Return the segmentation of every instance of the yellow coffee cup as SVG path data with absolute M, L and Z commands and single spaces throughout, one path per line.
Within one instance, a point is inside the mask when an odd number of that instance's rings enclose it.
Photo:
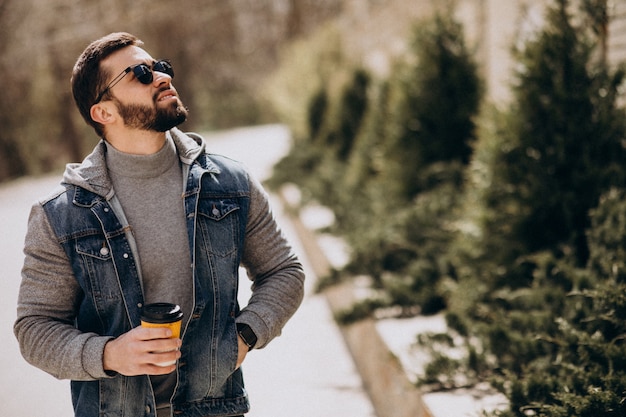
M 169 328 L 172 332 L 171 338 L 180 338 L 180 334 L 183 315 L 181 308 L 176 304 L 160 302 L 144 305 L 142 309 L 140 318 L 142 327 L 151 328 Z M 169 366 L 177 363 L 174 361 L 172 362 L 155 364 L 161 366 Z

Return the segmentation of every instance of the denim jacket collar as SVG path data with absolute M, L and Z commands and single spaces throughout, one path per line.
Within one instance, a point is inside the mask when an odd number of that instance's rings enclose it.
M 112 183 L 106 167 L 106 145 L 102 139 L 92 153 L 88 155 L 82 163 L 67 164 L 63 179 L 64 183 L 79 186 L 73 199 L 77 205 L 88 207 L 94 204 L 93 199 L 93 193 L 108 200 L 113 197 Z M 205 154 L 205 141 L 201 136 L 194 133 L 185 133 L 176 128 L 165 133 L 173 140 L 180 159 L 183 164 L 183 178 L 187 178 L 190 166 L 200 158 L 204 158 L 200 162 L 208 172 L 219 174 L 220 170 Z M 92 192 L 85 194 L 84 190 Z

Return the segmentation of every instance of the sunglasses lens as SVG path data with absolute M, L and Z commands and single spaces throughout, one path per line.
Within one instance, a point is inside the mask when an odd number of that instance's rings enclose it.
M 153 66 L 153 70 L 156 71 L 167 74 L 168 75 L 173 78 L 174 77 L 174 73 L 173 69 L 171 65 L 168 61 L 163 60 L 156 62 Z
M 150 84 L 153 80 L 153 71 L 164 73 L 168 75 L 173 78 L 174 74 L 171 64 L 167 61 L 162 60 L 155 63 L 151 68 L 144 64 L 137 65 L 133 68 L 133 72 L 135 76 L 141 83 L 146 84 Z
M 133 70 L 135 77 L 143 84 L 147 84 L 151 83 L 153 79 L 153 75 L 152 72 L 148 66 L 142 64 L 134 67 Z

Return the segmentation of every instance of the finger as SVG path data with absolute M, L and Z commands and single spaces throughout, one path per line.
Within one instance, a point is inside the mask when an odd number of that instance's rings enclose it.
M 175 364 L 180 357 L 180 351 L 171 351 L 169 352 L 154 352 L 150 354 L 149 360 L 148 364 L 160 366 L 170 366 Z
M 176 370 L 176 363 L 172 364 L 164 365 L 150 364 L 146 364 L 132 368 L 129 372 L 123 375 L 129 376 L 148 375 L 163 375 L 168 374 Z
M 171 329 L 167 328 L 149 328 L 140 326 L 132 330 L 132 331 L 138 340 L 145 340 L 164 339 L 172 337 L 172 333 Z
M 147 375 L 164 375 L 169 374 L 176 370 L 176 364 L 165 366 L 159 366 L 154 364 L 150 364 L 145 366 L 143 371 L 142 374 Z
M 179 349 L 181 345 L 180 339 L 173 339 L 154 339 L 148 340 L 143 342 L 145 350 L 149 352 L 157 352 L 174 351 Z

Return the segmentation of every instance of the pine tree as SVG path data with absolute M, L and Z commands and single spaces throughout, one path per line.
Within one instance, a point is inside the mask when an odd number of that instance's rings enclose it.
M 450 17 L 438 14 L 432 20 L 416 26 L 411 59 L 394 78 L 393 86 L 397 91 L 390 116 L 385 156 L 388 163 L 387 181 L 401 186 L 401 200 L 409 201 L 422 191 L 428 190 L 439 183 L 436 174 L 429 170 L 437 164 L 458 162 L 464 165 L 469 162 L 475 137 L 474 121 L 482 95 L 482 88 L 476 64 L 465 44 L 462 26 Z
M 610 203 L 600 197 L 616 186 L 623 186 L 625 177 L 623 138 L 626 134 L 625 113 L 618 105 L 619 87 L 624 79 L 623 70 L 610 70 L 596 51 L 602 48 L 601 31 L 588 31 L 586 15 L 572 16 L 573 3 L 566 0 L 554 0 L 548 9 L 545 27 L 515 52 L 518 62 L 513 102 L 507 111 L 498 113 L 485 137 L 481 136 L 472 165 L 473 189 L 468 190 L 482 210 L 476 217 L 480 226 L 474 242 L 476 247 L 466 265 L 472 271 L 459 288 L 482 288 L 470 304 L 463 300 L 464 294 L 455 295 L 463 309 L 450 314 L 457 319 L 465 314 L 471 318 L 457 327 L 475 330 L 489 353 L 497 362 L 493 378 L 509 396 L 511 408 L 507 416 L 624 416 L 625 391 L 624 364 L 624 283 L 620 280 L 624 251 L 623 202 L 615 198 Z M 589 215 L 594 210 L 593 224 Z
M 519 255 L 547 249 L 553 251 L 565 250 L 572 251 L 579 266 L 584 266 L 589 256 L 585 233 L 589 225 L 588 211 L 597 205 L 599 196 L 613 184 L 621 184 L 624 179 L 622 138 L 625 132 L 622 112 L 616 109 L 617 88 L 623 79 L 621 70 L 611 75 L 605 65 L 593 65 L 594 44 L 581 35 L 586 32 L 573 24 L 568 0 L 557 0 L 548 13 L 547 28 L 527 43 L 517 54 L 519 62 L 514 104 L 501 131 L 504 136 L 492 177 L 495 183 L 485 195 L 484 202 L 496 216 L 485 222 L 486 240 L 493 235 L 504 235 L 495 239 L 516 242 L 509 247 L 492 248 L 497 258 L 509 263 Z

